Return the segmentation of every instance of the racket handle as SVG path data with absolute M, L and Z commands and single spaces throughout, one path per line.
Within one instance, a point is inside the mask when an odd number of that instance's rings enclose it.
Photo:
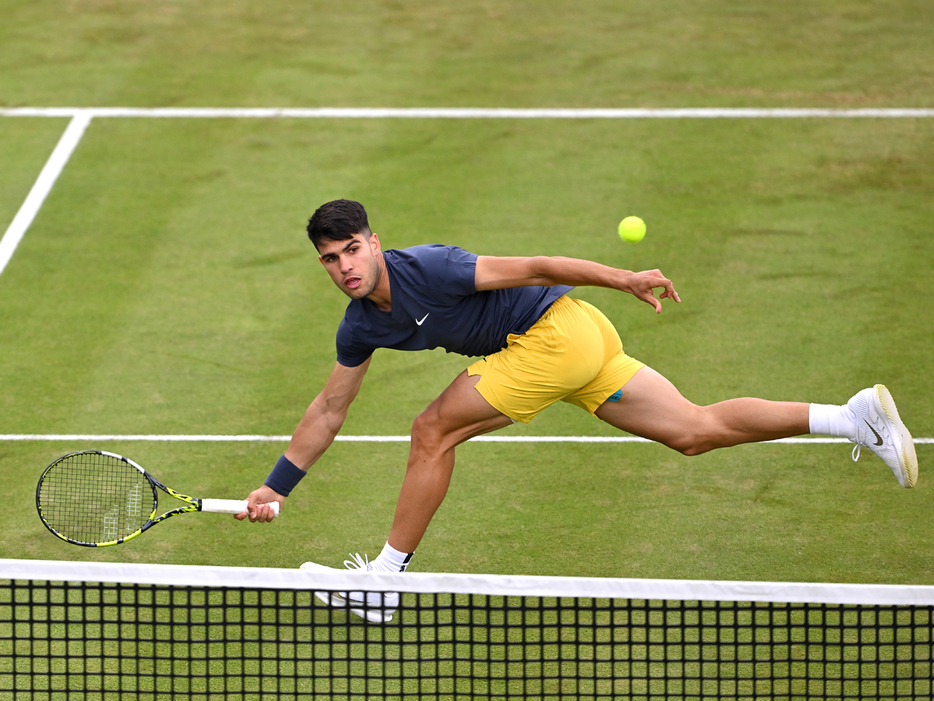
M 201 499 L 201 511 L 214 513 L 239 514 L 247 510 L 248 501 L 244 500 L 204 499 Z M 274 501 L 270 503 L 276 517 L 279 513 L 279 503 Z

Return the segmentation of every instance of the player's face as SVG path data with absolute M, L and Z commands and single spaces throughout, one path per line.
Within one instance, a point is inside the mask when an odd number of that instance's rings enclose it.
M 364 234 L 355 234 L 352 239 L 336 241 L 323 241 L 319 250 L 319 258 L 335 284 L 346 294 L 353 299 L 359 299 L 369 296 L 379 285 L 381 278 L 381 269 L 379 265 L 380 243 L 375 233 L 368 237 Z

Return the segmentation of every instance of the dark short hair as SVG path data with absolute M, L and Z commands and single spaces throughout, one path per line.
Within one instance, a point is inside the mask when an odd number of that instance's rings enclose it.
M 309 220 L 307 228 L 308 236 L 317 249 L 324 240 L 336 241 L 351 239 L 355 234 L 363 233 L 369 236 L 370 232 L 366 210 L 359 202 L 341 199 L 329 202 L 319 207 Z

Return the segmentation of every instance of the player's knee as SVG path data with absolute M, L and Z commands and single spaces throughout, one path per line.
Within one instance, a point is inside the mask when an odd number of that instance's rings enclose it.
M 703 412 L 698 412 L 698 418 L 689 429 L 678 432 L 678 436 L 667 444 L 669 448 L 673 448 L 683 455 L 702 455 L 725 445 L 722 427 Z
M 700 449 L 700 445 L 694 440 L 692 436 L 681 434 L 677 438 L 666 441 L 665 444 L 670 448 L 687 456 L 692 456 L 697 455 L 704 451 Z
M 714 448 L 714 446 L 708 443 L 698 442 L 690 442 L 692 443 L 687 443 L 676 449 L 684 455 L 689 456 L 696 456 L 708 452 Z
M 413 450 L 432 452 L 440 451 L 444 435 L 437 412 L 432 405 L 417 416 L 412 425 L 411 434 L 411 445 Z
M 719 446 L 713 438 L 713 434 L 702 427 L 686 430 L 680 431 L 676 437 L 666 442 L 667 446 L 687 456 L 696 456 L 710 451 Z

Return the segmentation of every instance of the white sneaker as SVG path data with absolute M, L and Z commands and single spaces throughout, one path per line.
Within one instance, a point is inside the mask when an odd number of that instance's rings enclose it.
M 852 397 L 847 404 L 856 417 L 857 437 L 852 456 L 854 461 L 858 460 L 861 446 L 869 448 L 889 466 L 902 486 L 906 488 L 915 487 L 918 475 L 918 467 L 915 447 L 910 433 L 900 418 L 891 394 L 884 385 L 878 384 L 873 387 L 862 390 Z
M 370 622 L 377 623 L 390 622 L 399 605 L 399 592 L 364 592 L 360 591 L 340 592 L 321 592 L 315 591 L 315 596 L 324 603 L 336 608 L 347 609 L 352 613 Z M 346 569 L 361 569 L 369 572 L 372 566 L 366 557 L 362 557 L 358 554 L 351 554 L 352 559 L 343 561 Z M 313 571 L 342 571 L 338 568 L 334 568 L 307 561 L 300 566 L 300 570 Z

